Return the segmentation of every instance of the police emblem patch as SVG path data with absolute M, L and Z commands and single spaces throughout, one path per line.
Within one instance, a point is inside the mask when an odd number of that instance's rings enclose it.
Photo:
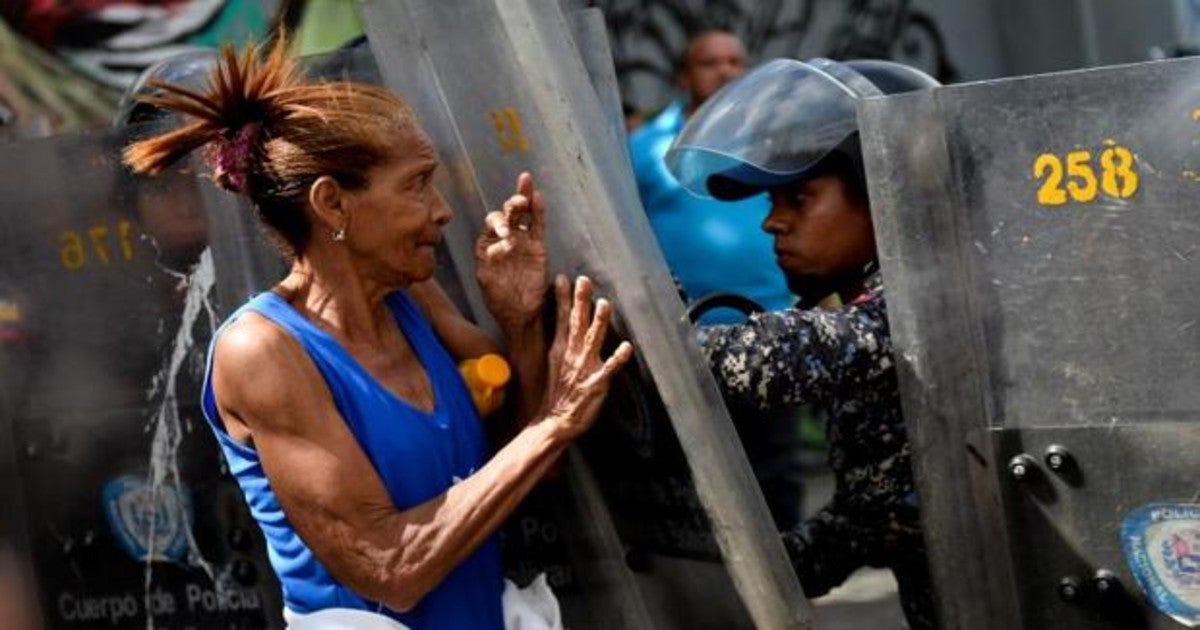
M 1131 572 L 1150 603 L 1159 611 L 1188 627 L 1200 627 L 1200 505 L 1157 503 L 1136 508 L 1126 516 L 1121 528 L 1122 548 Z
M 104 510 L 110 529 L 124 551 L 137 561 L 181 561 L 188 550 L 188 530 L 192 516 L 190 501 L 186 491 L 164 483 L 156 489 L 150 486 L 143 477 L 128 475 L 108 481 L 102 492 Z

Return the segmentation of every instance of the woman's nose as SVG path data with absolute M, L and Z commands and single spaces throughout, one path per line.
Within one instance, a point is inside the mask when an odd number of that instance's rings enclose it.
M 433 208 L 433 219 L 439 226 L 443 226 L 449 223 L 453 218 L 453 212 L 440 193 L 435 189 L 434 193 Z

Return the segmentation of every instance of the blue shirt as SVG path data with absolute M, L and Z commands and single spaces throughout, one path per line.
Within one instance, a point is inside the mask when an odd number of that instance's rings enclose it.
M 503 629 L 502 604 L 503 576 L 499 544 L 493 536 L 407 613 L 397 613 L 358 595 L 334 578 L 292 527 L 267 478 L 256 450 L 231 439 L 217 412 L 211 380 L 212 348 L 223 329 L 245 312 L 254 312 L 274 322 L 295 338 L 321 373 L 342 418 L 381 479 L 396 507 L 402 511 L 445 493 L 451 485 L 475 472 L 487 459 L 488 447 L 481 422 L 456 366 L 420 312 L 403 292 L 391 293 L 386 302 L 429 377 L 434 389 L 435 409 L 428 414 L 404 402 L 376 381 L 332 336 L 309 321 L 277 294 L 265 292 L 252 299 L 229 318 L 211 345 L 202 397 L 202 409 L 265 537 L 269 559 L 281 583 L 285 605 L 293 611 L 302 614 L 333 607 L 362 609 L 387 615 L 414 629 Z
M 772 237 L 762 231 L 761 226 L 770 209 L 769 199 L 764 194 L 735 203 L 697 197 L 682 187 L 666 167 L 663 157 L 685 123 L 683 102 L 677 101 L 633 133 L 630 139 L 631 160 L 640 196 L 669 268 L 692 301 L 717 292 L 729 292 L 746 296 L 770 310 L 784 309 L 793 305 L 794 299 L 775 260 Z M 744 319 L 718 309 L 702 319 L 703 323 L 732 323 Z

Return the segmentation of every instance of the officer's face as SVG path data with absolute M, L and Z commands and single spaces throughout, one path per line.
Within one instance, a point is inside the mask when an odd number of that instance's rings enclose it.
M 697 107 L 727 83 L 739 77 L 745 72 L 746 62 L 746 53 L 739 39 L 731 34 L 719 32 L 712 32 L 698 37 L 692 41 L 689 47 L 686 66 L 682 73 L 681 80 L 685 89 L 690 95 L 692 107 Z
M 844 287 L 839 286 L 839 281 L 847 277 L 853 277 L 875 258 L 875 244 L 873 228 L 867 203 L 851 193 L 841 178 L 835 175 L 827 175 L 771 189 L 772 209 L 761 227 L 775 238 L 775 251 L 778 264 L 787 277 L 789 285 L 805 304 L 811 304 Z

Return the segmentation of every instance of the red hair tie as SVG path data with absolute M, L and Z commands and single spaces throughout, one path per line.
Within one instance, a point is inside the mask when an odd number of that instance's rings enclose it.
M 214 179 L 219 183 L 224 183 L 229 190 L 242 194 L 248 194 L 248 179 L 253 165 L 254 151 L 259 141 L 262 126 L 261 122 L 252 122 L 243 126 L 230 138 L 223 139 L 214 147 L 209 160 L 213 170 Z

